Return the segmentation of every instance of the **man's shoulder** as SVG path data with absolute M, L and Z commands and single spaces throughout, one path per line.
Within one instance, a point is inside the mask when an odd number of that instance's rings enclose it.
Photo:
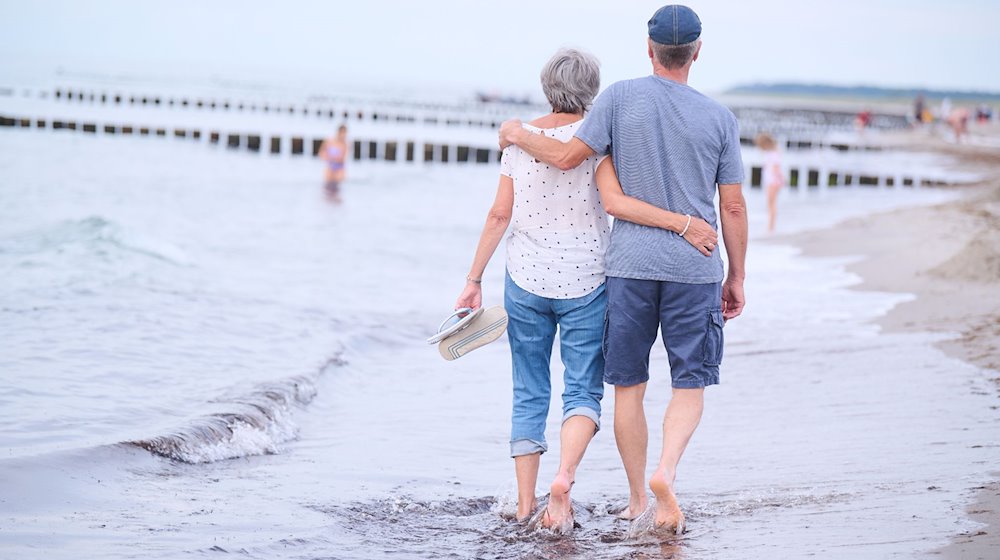
M 644 91 L 651 87 L 652 83 L 649 76 L 641 77 L 622 80 L 612 83 L 605 91 L 614 94 L 623 94 L 636 93 Z
M 699 109 L 714 115 L 725 115 L 734 116 L 729 108 L 706 94 L 691 86 L 686 84 L 677 86 L 670 92 L 674 95 L 678 95 L 683 96 L 686 103 L 698 106 Z
M 736 121 L 735 115 L 730 108 L 718 101 L 702 94 L 705 100 L 706 106 L 711 108 L 711 109 L 718 117 L 727 121 Z

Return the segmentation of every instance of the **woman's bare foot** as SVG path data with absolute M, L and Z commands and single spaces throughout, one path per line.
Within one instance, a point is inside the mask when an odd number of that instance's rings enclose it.
M 535 511 L 537 507 L 537 501 L 533 499 L 528 503 L 523 503 L 519 501 L 515 519 L 519 522 L 523 522 L 529 519 Z
M 553 481 L 550 491 L 550 498 L 546 510 L 546 515 L 541 518 L 541 525 L 556 532 L 565 532 L 573 527 L 573 518 L 570 492 L 573 482 L 566 473 L 559 473 Z
M 665 472 L 658 471 L 650 477 L 649 486 L 656 497 L 656 512 L 654 530 L 659 531 L 667 531 L 679 535 L 683 533 L 685 528 L 685 518 L 678 505 L 672 486 L 672 480 L 668 480 Z
M 629 498 L 628 507 L 618 512 L 618 519 L 623 519 L 626 521 L 631 521 L 643 513 L 649 505 L 649 501 L 644 494 L 643 496 Z
M 618 518 L 623 520 L 632 521 L 641 515 L 648 508 L 648 500 L 646 494 L 639 497 L 630 497 L 629 505 L 617 515 Z

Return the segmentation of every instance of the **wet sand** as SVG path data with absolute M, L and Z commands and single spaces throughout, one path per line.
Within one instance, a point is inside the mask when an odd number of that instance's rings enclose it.
M 1000 299 L 997 295 L 1000 284 L 1000 175 L 981 184 L 963 188 L 966 192 L 961 200 L 933 206 L 902 209 L 878 215 L 846 221 L 834 228 L 792 236 L 782 239 L 801 248 L 806 256 L 856 256 L 860 259 L 846 268 L 863 279 L 857 290 L 913 293 L 917 298 L 898 305 L 877 322 L 887 331 L 942 333 L 945 338 L 936 344 L 946 353 L 979 367 L 995 392 L 995 404 L 989 407 L 1000 414 Z M 934 557 L 962 559 L 995 558 L 1000 545 L 1000 474 L 995 472 L 993 480 L 970 481 L 968 515 L 986 527 L 956 535 L 949 545 L 932 553 Z M 937 144 L 920 148 L 946 152 L 960 157 L 964 164 L 995 172 L 1000 166 L 999 151 Z M 967 387 L 956 387 L 955 391 L 968 391 Z M 984 447 L 996 442 L 982 441 Z

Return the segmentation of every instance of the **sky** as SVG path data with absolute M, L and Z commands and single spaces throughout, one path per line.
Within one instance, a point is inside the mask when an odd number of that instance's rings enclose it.
M 539 69 L 559 46 L 573 46 L 593 52 L 602 62 L 602 85 L 651 72 L 646 50 L 646 22 L 661 2 L 621 0 L 548 0 L 296 1 L 218 0 L 126 1 L 0 0 L 5 29 L 0 34 L 0 86 L 12 79 L 3 69 L 27 66 L 85 72 L 146 72 L 152 75 L 192 74 L 268 80 L 298 77 L 319 83 L 461 88 L 515 95 L 537 93 Z M 719 92 L 736 85 L 761 82 L 793 82 L 1000 91 L 1000 2 L 993 0 L 840 0 L 832 3 L 795 0 L 688 1 L 703 20 L 703 51 L 692 72 L 690 85 L 707 92 Z

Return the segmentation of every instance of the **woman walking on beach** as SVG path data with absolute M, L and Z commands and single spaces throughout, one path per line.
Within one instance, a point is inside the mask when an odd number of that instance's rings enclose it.
M 552 483 L 549 504 L 540 515 L 540 525 L 562 532 L 574 526 L 569 492 L 587 446 L 599 427 L 603 382 L 604 361 L 602 351 L 606 298 L 604 290 L 604 255 L 609 239 L 609 221 L 593 181 L 597 158 L 591 157 L 578 167 L 564 172 L 540 162 L 513 145 L 503 151 L 499 188 L 484 227 L 465 287 L 455 307 L 479 308 L 482 301 L 481 279 L 484 270 L 509 225 L 513 228 L 507 242 L 505 308 L 509 316 L 508 330 L 513 364 L 513 404 L 510 452 L 514 459 L 518 490 L 517 520 L 529 520 L 536 507 L 535 489 L 541 454 L 548 450 L 544 434 L 550 401 L 550 357 L 555 334 L 559 330 L 561 355 L 565 367 L 559 472 Z M 543 68 L 540 81 L 553 112 L 531 122 L 528 129 L 563 140 L 573 137 L 600 86 L 599 62 L 591 55 L 572 49 L 561 49 Z

